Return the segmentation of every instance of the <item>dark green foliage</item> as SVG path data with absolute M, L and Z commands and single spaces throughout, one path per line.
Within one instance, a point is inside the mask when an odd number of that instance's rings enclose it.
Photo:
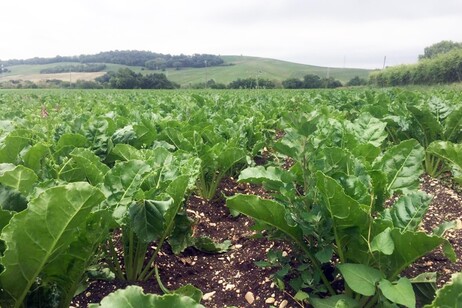
M 104 64 L 81 64 L 77 65 L 61 65 L 45 69 L 43 69 L 39 72 L 42 74 L 53 74 L 57 73 L 76 72 L 97 72 L 102 71 L 106 69 L 106 65 Z
M 198 67 L 215 66 L 223 64 L 224 61 L 219 56 L 206 54 L 195 54 L 191 56 L 187 55 L 177 55 L 163 54 L 146 51 L 139 51 L 133 50 L 119 51 L 115 51 L 101 52 L 97 54 L 93 55 L 67 56 L 57 56 L 53 58 L 34 58 L 22 60 L 13 60 L 1 61 L 6 65 L 35 64 L 45 64 L 65 62 L 92 63 L 109 63 L 133 66 L 145 66 L 150 69 L 158 69 L 175 67 L 174 62 L 178 63 L 179 67 Z
M 306 88 L 310 89 L 311 88 L 322 88 L 323 86 L 323 84 L 320 77 L 317 75 L 312 74 L 308 74 L 303 77 L 303 87 Z
M 136 73 L 131 70 L 127 68 L 122 68 L 124 69 L 119 69 L 117 73 L 110 72 L 101 77 L 97 78 L 97 81 L 111 88 L 122 89 L 172 89 L 178 87 L 178 85 L 168 80 L 164 74 L 152 74 L 144 75 L 140 73 Z
M 231 82 L 228 86 L 228 88 L 233 89 L 252 89 L 261 88 L 270 89 L 275 88 L 275 83 L 270 80 L 266 79 L 258 78 L 259 79 L 254 78 L 250 78 L 240 79 L 240 78 L 236 80 Z
M 297 78 L 290 78 L 288 79 L 287 79 L 282 82 L 283 87 L 287 89 L 302 89 L 304 85 L 303 81 Z
M 424 49 L 424 53 L 423 55 L 419 55 L 419 60 L 435 58 L 436 56 L 441 54 L 446 53 L 454 49 L 461 49 L 462 47 L 462 43 L 444 40 L 442 41 L 434 44 Z
M 330 88 L 335 88 L 342 87 L 342 83 L 338 80 L 337 80 L 332 77 L 322 78 L 317 75 L 313 74 L 308 74 L 303 77 L 303 80 L 295 78 L 291 78 L 287 79 L 282 82 L 283 87 L 289 89 L 300 89 L 304 88 L 307 89 Z
M 367 80 L 364 79 L 359 77 L 360 76 L 355 76 L 346 83 L 346 86 L 360 86 L 365 85 L 367 84 Z
M 383 70 L 375 72 L 370 75 L 370 83 L 380 86 L 399 86 L 417 84 L 429 85 L 434 84 L 462 82 L 462 48 L 453 48 L 446 52 L 433 52 L 431 57 L 422 57 L 420 61 L 416 64 L 408 65 L 404 65 L 389 67 Z

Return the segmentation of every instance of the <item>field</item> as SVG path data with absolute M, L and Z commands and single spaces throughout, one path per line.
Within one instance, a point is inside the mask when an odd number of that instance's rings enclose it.
M 456 306 L 457 297 L 446 295 L 461 289 L 462 224 L 461 219 L 462 193 L 462 92 L 449 88 L 420 89 L 369 89 L 302 91 L 265 90 L 243 91 L 72 91 L 60 90 L 0 91 L 0 236 L 1 244 L 0 303 L 2 307 L 37 306 L 41 303 L 54 307 L 85 307 L 90 303 L 101 303 L 101 307 L 113 307 L 117 304 L 175 307 L 389 307 Z
M 226 84 L 239 78 L 255 78 L 259 77 L 281 82 L 288 78 L 301 78 L 307 74 L 314 74 L 324 77 L 328 75 L 345 82 L 356 76 L 363 78 L 367 78 L 370 70 L 343 68 L 329 68 L 306 65 L 271 59 L 241 56 L 222 56 L 225 62 L 225 66 L 202 68 L 194 68 L 178 70 L 170 69 L 164 71 L 168 78 L 184 87 L 196 83 L 204 82 L 213 78 L 216 82 Z M 24 80 L 37 81 L 49 79 L 57 79 L 65 81 L 75 81 L 79 79 L 86 80 L 91 80 L 103 73 L 73 73 L 71 77 L 69 74 L 40 74 L 40 70 L 60 65 L 71 64 L 73 63 L 53 63 L 55 64 L 37 65 L 21 65 L 9 67 L 12 72 L 0 75 L 0 82 L 10 80 L 16 80 L 20 79 Z M 141 67 L 135 67 L 111 64 L 107 64 L 106 71 L 115 70 L 126 67 L 136 72 L 149 73 L 158 73 L 162 71 L 156 71 L 142 70 Z

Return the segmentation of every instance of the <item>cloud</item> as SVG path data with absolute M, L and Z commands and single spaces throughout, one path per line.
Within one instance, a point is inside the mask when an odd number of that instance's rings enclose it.
M 415 62 L 425 47 L 442 40 L 462 41 L 462 1 L 456 0 L 404 0 L 284 0 L 184 1 L 180 0 L 160 1 L 138 0 L 125 1 L 117 0 L 89 0 L 71 1 L 53 0 L 31 1 L 6 1 L 2 6 L 2 17 L 0 21 L 0 59 L 25 58 L 37 56 L 72 55 L 118 49 L 137 49 L 176 54 L 186 53 L 242 54 L 274 58 L 318 65 L 381 67 L 385 54 L 392 64 Z

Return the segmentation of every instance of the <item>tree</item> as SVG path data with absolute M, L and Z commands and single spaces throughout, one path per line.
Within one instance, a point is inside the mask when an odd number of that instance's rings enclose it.
M 365 85 L 367 84 L 367 80 L 359 77 L 360 76 L 356 76 L 352 78 L 345 84 L 348 86 L 360 86 Z
M 282 82 L 283 87 L 287 89 L 300 89 L 304 87 L 304 83 L 302 80 L 295 78 L 290 78 L 283 81 Z
M 435 57 L 440 54 L 446 53 L 454 49 L 457 49 L 462 48 L 462 43 L 458 42 L 454 42 L 449 40 L 444 40 L 442 41 L 434 44 L 424 49 L 424 53 L 423 55 L 419 55 L 419 60 L 426 59 L 431 59 Z
M 330 78 L 324 78 L 321 80 L 322 86 L 322 88 L 336 88 L 344 86 L 342 84 L 339 80 L 337 80 L 332 77 L 328 77 Z
M 321 78 L 317 75 L 313 74 L 308 74 L 304 76 L 303 85 L 304 88 L 320 88 L 323 86 Z

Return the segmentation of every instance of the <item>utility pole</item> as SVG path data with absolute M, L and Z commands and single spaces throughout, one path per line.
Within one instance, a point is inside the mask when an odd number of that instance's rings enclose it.
M 382 69 L 384 69 L 386 64 L 386 56 L 384 56 L 383 67 Z
M 207 77 L 207 60 L 204 60 L 205 68 L 205 81 L 204 85 L 206 89 L 207 87 L 207 80 L 208 82 Z

